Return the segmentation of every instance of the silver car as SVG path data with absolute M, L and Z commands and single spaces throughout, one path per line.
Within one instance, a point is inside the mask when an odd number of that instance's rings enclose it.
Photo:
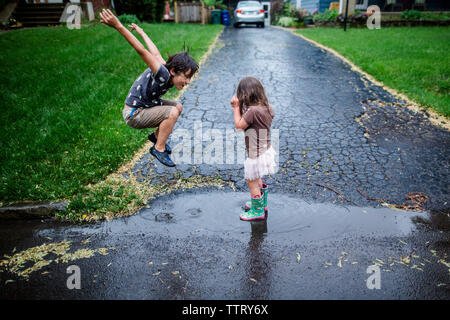
M 265 19 L 264 10 L 262 4 L 258 1 L 239 1 L 234 12 L 234 27 L 238 27 L 241 24 L 255 24 L 259 27 L 264 27 L 264 23 Z

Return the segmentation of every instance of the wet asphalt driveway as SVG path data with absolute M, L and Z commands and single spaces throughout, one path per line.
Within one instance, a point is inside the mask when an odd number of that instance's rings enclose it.
M 0 254 L 9 254 L 46 243 L 70 241 L 70 250 L 107 248 L 109 252 L 67 263 L 50 263 L 25 280 L 7 271 L 0 273 L 0 298 L 101 299 L 449 299 L 449 175 L 450 133 L 430 124 L 425 115 L 413 113 L 403 106 L 406 102 L 398 100 L 380 87 L 374 85 L 336 57 L 285 31 L 273 28 L 226 28 L 219 42 L 182 98 L 184 111 L 175 128 L 192 132 L 192 149 L 196 148 L 194 128 L 215 129 L 225 135 L 227 129 L 233 129 L 233 117 L 229 101 L 242 77 L 252 75 L 261 80 L 276 114 L 271 128 L 278 129 L 279 172 L 266 180 L 270 188 L 268 217 L 266 221 L 250 223 L 239 221 L 240 205 L 249 198 L 241 164 L 180 163 L 175 169 L 164 167 L 145 154 L 130 172 L 142 183 L 170 182 L 181 177 L 218 175 L 233 186 L 220 189 L 211 187 L 175 192 L 153 200 L 135 216 L 92 225 L 74 226 L 47 221 L 1 222 Z M 422 206 L 428 211 L 418 212 L 393 210 L 382 206 L 380 201 L 366 199 L 372 197 L 393 204 L 402 204 L 409 192 L 420 192 L 429 198 Z M 81 269 L 81 290 L 68 290 L 66 267 L 73 263 Z M 367 267 L 375 264 L 380 267 L 381 288 L 369 290 L 366 284 Z

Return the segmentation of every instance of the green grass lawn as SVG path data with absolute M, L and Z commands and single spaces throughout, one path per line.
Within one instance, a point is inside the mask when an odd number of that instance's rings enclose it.
M 341 29 L 323 28 L 303 29 L 296 32 L 335 50 L 344 56 L 362 69 L 386 85 L 402 93 L 426 107 L 431 108 L 443 115 L 450 118 L 450 86 L 449 82 L 450 74 L 450 27 L 397 27 L 393 28 L 383 28 L 376 30 L 350 28 L 345 32 Z
M 0 93 L 2 106 L 0 148 L 0 202 L 4 204 L 21 200 L 47 200 L 66 199 L 82 192 L 83 186 L 100 181 L 132 157 L 148 138 L 144 131 L 129 128 L 123 121 L 122 110 L 127 93 L 137 76 L 147 68 L 135 51 L 117 31 L 102 25 L 96 25 L 78 30 L 72 30 L 62 27 L 48 27 L 18 30 L 0 35 Z M 218 25 L 168 24 L 142 24 L 143 28 L 156 44 L 163 56 L 182 51 L 184 41 L 191 47 L 191 54 L 198 62 L 224 26 Z M 169 98 L 177 95 L 178 91 L 174 87 L 164 96 Z

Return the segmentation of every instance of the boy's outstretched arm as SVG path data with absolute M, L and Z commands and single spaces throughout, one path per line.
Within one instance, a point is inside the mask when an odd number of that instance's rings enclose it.
M 151 39 L 149 37 L 143 30 L 143 29 L 136 25 L 137 24 L 132 23 L 132 24 L 128 26 L 130 27 L 130 31 L 135 30 L 141 37 L 144 41 L 147 47 L 151 54 L 152 54 L 159 60 L 161 64 L 166 64 L 166 62 L 162 57 L 158 49 Z
M 155 75 L 159 69 L 161 65 L 160 61 L 148 51 L 145 48 L 142 44 L 129 30 L 124 27 L 118 19 L 109 9 L 107 10 L 103 9 L 100 13 L 101 20 L 100 22 L 106 25 L 110 26 L 114 28 L 125 38 L 141 57 L 151 70 Z

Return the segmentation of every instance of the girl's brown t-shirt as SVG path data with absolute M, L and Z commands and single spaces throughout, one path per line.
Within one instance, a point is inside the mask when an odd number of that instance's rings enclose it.
M 265 106 L 249 106 L 242 116 L 249 126 L 245 130 L 245 138 L 247 154 L 249 158 L 256 158 L 263 154 L 271 146 L 270 135 L 270 129 L 274 113 L 272 106 L 267 107 Z

